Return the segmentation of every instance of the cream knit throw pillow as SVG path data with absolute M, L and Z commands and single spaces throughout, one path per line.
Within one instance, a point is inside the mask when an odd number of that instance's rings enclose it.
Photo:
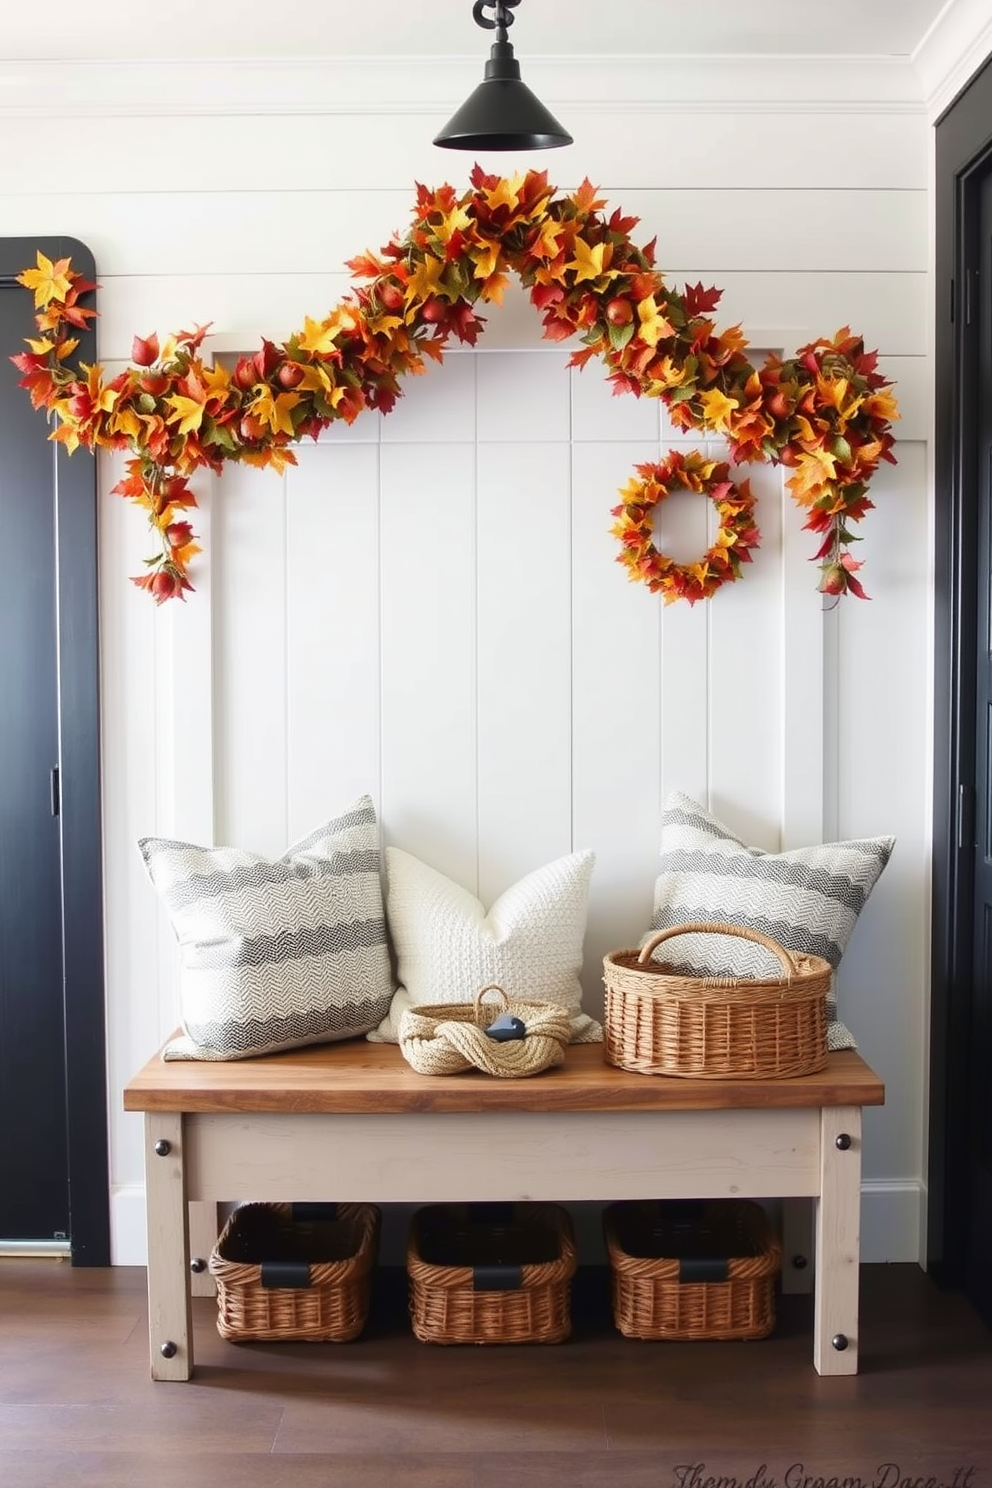
M 570 1012 L 573 1042 L 593 1042 L 602 1039 L 601 1026 L 582 1012 L 580 975 L 593 852 L 573 852 L 527 875 L 501 895 L 487 911 L 478 898 L 430 866 L 398 848 L 386 848 L 387 920 L 397 957 L 399 985 L 388 1014 L 368 1037 L 373 1042 L 397 1042 L 399 1019 L 406 1008 L 423 1004 L 470 1003 L 480 989 L 493 982 L 504 989 L 509 999 L 558 1003 Z

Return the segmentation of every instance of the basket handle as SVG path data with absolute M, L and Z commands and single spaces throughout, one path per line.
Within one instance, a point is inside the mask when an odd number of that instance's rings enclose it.
M 478 991 L 474 999 L 474 1015 L 476 1024 L 481 1027 L 487 1026 L 493 1019 L 486 1014 L 497 1014 L 509 1008 L 509 997 L 503 988 L 497 984 L 489 984 Z M 501 1007 L 496 1008 L 484 1008 L 482 1000 L 490 992 L 498 993 L 502 1001 Z
M 655 949 L 667 939 L 680 935 L 694 933 L 725 934 L 748 940 L 761 945 L 775 955 L 788 978 L 794 976 L 800 969 L 796 959 L 792 953 L 773 939 L 760 932 L 744 926 L 712 923 L 690 923 L 663 929 L 655 934 L 641 949 L 637 964 L 644 965 L 650 959 Z

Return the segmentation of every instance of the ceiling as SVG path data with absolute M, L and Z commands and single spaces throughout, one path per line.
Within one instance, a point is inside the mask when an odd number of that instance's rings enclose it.
M 76 0 L 48 0 L 42 11 L 6 0 L 0 38 L 0 61 L 301 57 L 484 56 L 489 37 L 472 23 L 472 0 L 280 0 L 172 0 L 165 6 L 106 0 L 85 7 Z M 912 57 L 942 13 L 950 9 L 954 0 L 520 0 L 512 35 L 517 56 L 651 56 L 716 55 Z

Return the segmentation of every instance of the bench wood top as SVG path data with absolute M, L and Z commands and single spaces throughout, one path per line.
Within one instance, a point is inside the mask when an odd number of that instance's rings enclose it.
M 158 1052 L 123 1089 L 124 1110 L 145 1112 L 370 1114 L 425 1113 L 662 1111 L 747 1108 L 764 1109 L 883 1105 L 885 1085 L 855 1050 L 831 1052 L 826 1068 L 817 1074 L 773 1080 L 679 1078 L 637 1074 L 605 1064 L 601 1044 L 569 1046 L 563 1066 L 524 1079 L 498 1079 L 476 1071 L 447 1076 L 421 1076 L 406 1063 L 398 1047 L 351 1040 L 236 1061 L 165 1061 Z

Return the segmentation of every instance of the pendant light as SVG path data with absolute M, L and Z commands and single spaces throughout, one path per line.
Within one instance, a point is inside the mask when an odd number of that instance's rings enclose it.
M 572 138 L 521 79 L 519 64 L 516 60 L 507 33 L 515 18 L 512 12 L 520 0 L 474 0 L 473 16 L 479 27 L 497 32 L 485 68 L 484 79 L 434 139 L 433 144 L 444 148 L 474 151 L 497 150 L 532 150 L 559 147 L 573 143 Z M 484 10 L 493 10 L 493 18 L 483 15 Z

